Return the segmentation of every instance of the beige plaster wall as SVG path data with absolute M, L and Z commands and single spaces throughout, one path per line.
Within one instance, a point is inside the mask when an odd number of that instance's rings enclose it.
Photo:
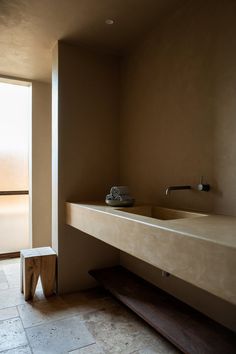
M 69 226 L 65 225 L 65 201 L 103 200 L 111 185 L 117 183 L 119 171 L 118 126 L 119 102 L 119 67 L 117 59 L 108 55 L 98 54 L 88 49 L 59 42 L 54 49 L 52 88 L 53 86 L 53 148 L 52 152 L 53 160 L 53 245 L 58 251 L 58 287 L 59 293 L 73 291 L 92 286 L 96 283 L 87 273 L 89 269 L 112 265 L 119 263 L 119 252 L 105 243 L 96 240 Z
M 236 185 L 235 181 L 236 171 L 236 119 L 236 47 L 234 43 L 236 35 L 236 3 L 232 1 L 200 1 L 191 1 L 158 26 L 141 44 L 122 60 L 121 131 L 121 158 L 120 162 L 121 182 L 130 186 L 134 196 L 137 200 L 175 207 L 209 211 L 236 216 Z M 130 269 L 227 326 L 236 329 L 236 311 L 234 307 L 174 277 L 162 279 L 160 271 L 121 252 L 121 263 Z M 174 192 L 167 198 L 163 192 L 168 185 L 197 184 L 201 175 L 206 176 L 207 180 L 212 186 L 212 192 L 202 193 L 195 191 L 182 191 Z
M 127 253 L 121 252 L 120 257 L 120 261 L 123 266 L 143 278 L 179 299 L 205 314 L 209 317 L 229 328 L 236 331 L 236 307 L 230 303 L 215 296 L 172 275 L 165 277 L 162 276 L 162 271 L 143 261 L 131 256 Z
M 46 83 L 32 81 L 32 137 L 31 164 L 32 173 L 31 182 L 32 194 L 31 198 L 32 220 L 32 247 L 51 246 L 51 85 Z
M 65 201 L 75 201 L 103 199 L 110 186 L 119 183 L 128 184 L 137 200 L 175 207 L 186 208 L 236 215 L 236 195 L 234 185 L 236 150 L 234 140 L 236 129 L 234 116 L 235 112 L 236 53 L 233 43 L 236 32 L 234 18 L 235 2 L 205 1 L 191 1 L 168 19 L 164 20 L 142 43 L 123 59 L 121 67 L 122 88 L 119 93 L 119 66 L 116 58 L 60 42 L 54 50 L 53 85 L 53 244 L 59 255 L 58 262 L 59 292 L 75 291 L 95 284 L 87 274 L 87 270 L 119 263 L 119 253 L 109 246 L 65 225 Z M 229 327 L 236 329 L 235 318 L 235 307 L 205 292 L 174 277 L 163 279 L 160 275 L 160 271 L 121 252 L 120 262 L 128 268 Z M 167 185 L 186 184 L 197 185 L 202 174 L 212 186 L 211 193 L 200 193 L 196 191 L 173 192 L 168 198 L 163 194 Z
M 236 2 L 204 1 L 190 1 L 189 3 L 162 23 L 134 50 L 123 60 L 122 69 L 123 76 L 122 80 L 123 88 L 121 115 L 121 182 L 131 186 L 134 196 L 139 200 L 170 206 L 206 210 L 213 210 L 220 213 L 236 215 L 236 193 L 235 184 L 236 166 L 234 162 L 236 158 L 235 138 L 236 134 L 235 112 L 236 113 L 235 87 L 236 77 L 236 48 L 234 44 L 236 33 L 235 15 L 236 11 Z M 182 191 L 174 192 L 167 198 L 164 193 L 166 186 L 182 184 L 197 185 L 202 174 L 212 186 L 211 193 L 201 193 L 194 191 Z

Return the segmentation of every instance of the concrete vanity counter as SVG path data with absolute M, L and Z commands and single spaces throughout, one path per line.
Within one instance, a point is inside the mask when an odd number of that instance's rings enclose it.
M 96 203 L 85 204 L 67 202 L 66 207 L 66 220 L 67 224 L 76 228 L 146 262 L 166 271 L 231 303 L 236 304 L 236 217 L 217 215 L 198 214 L 197 217 L 191 217 L 168 220 L 160 220 L 119 210 L 120 208 L 115 208 Z

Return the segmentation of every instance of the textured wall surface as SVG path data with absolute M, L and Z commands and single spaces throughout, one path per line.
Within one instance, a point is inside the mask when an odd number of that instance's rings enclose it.
M 54 200 L 53 217 L 54 245 L 59 255 L 59 292 L 65 292 L 88 287 L 94 284 L 87 274 L 88 269 L 105 266 L 119 262 L 119 252 L 77 230 L 65 225 L 65 201 L 75 201 L 103 199 L 108 187 L 117 183 L 129 185 L 136 200 L 183 208 L 187 208 L 236 215 L 235 164 L 236 153 L 235 144 L 235 107 L 236 57 L 234 42 L 236 31 L 235 19 L 236 2 L 206 1 L 189 1 L 174 14 L 160 22 L 155 30 L 121 61 L 121 92 L 120 87 L 118 62 L 114 57 L 101 55 L 83 48 L 58 42 L 60 48 L 55 50 L 53 87 L 55 95 L 53 99 L 54 115 L 53 162 Z M 162 280 L 160 271 L 121 252 L 120 259 L 122 264 L 222 323 L 235 330 L 235 307 L 174 277 Z M 212 186 L 211 193 L 201 193 L 195 190 L 174 192 L 167 198 L 164 192 L 168 185 L 186 184 L 197 185 L 202 174 Z
M 234 162 L 236 158 L 235 140 L 236 132 L 235 114 L 236 110 L 236 48 L 233 42 L 236 34 L 235 16 L 236 12 L 236 3 L 229 1 L 192 1 L 157 27 L 130 55 L 123 60 L 123 90 L 121 116 L 121 182 L 131 186 L 134 196 L 139 200 L 175 207 L 214 211 L 225 214 L 236 215 L 236 191 L 235 184 L 236 166 Z M 174 192 L 167 198 L 164 194 L 165 188 L 169 185 L 197 184 L 202 174 L 212 186 L 211 193 L 200 193 L 196 191 L 182 191 Z
M 51 82 L 51 49 L 58 39 L 63 39 L 75 44 L 82 43 L 91 45 L 114 52 L 119 52 L 125 49 L 141 35 L 152 27 L 155 22 L 188 0 L 122 0 L 116 1 L 104 0 L 100 1 L 94 0 L 73 0 L 69 1 L 63 0 L 46 0 L 42 1 L 34 0 L 1 0 L 0 5 L 1 20 L 0 25 L 0 51 L 5 54 L 0 57 L 0 66 L 2 75 L 21 76 L 30 80 Z M 106 26 L 105 20 L 111 17 L 115 20 L 115 26 Z
M 121 125 L 121 183 L 129 185 L 135 198 L 139 200 L 172 207 L 196 209 L 229 215 L 236 215 L 236 99 L 236 48 L 235 44 L 236 30 L 236 3 L 232 1 L 200 1 L 191 1 L 162 23 L 128 56 L 123 59 L 122 68 Z M 161 271 L 124 253 L 121 253 L 121 264 L 220 322 L 231 328 L 236 329 L 236 310 L 234 306 L 175 277 L 161 278 Z M 212 186 L 212 191 L 208 193 L 193 191 L 173 191 L 169 197 L 165 197 L 165 188 L 169 185 L 197 184 L 201 175 L 206 176 L 207 180 Z
M 36 82 L 32 82 L 32 149 L 31 153 L 32 173 L 32 224 L 32 247 L 51 246 L 51 85 L 46 83 Z
M 59 292 L 68 292 L 90 287 L 96 283 L 88 274 L 88 270 L 119 263 L 119 251 L 65 224 L 65 201 L 103 200 L 111 185 L 118 183 L 119 167 L 118 130 L 119 98 L 119 66 L 116 59 L 108 55 L 101 55 L 83 48 L 59 42 L 54 51 L 53 88 L 53 129 L 54 133 L 52 154 L 53 158 L 53 245 L 58 253 L 58 276 Z

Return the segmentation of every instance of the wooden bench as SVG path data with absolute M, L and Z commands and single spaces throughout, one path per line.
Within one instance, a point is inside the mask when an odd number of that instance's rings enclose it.
M 25 300 L 29 300 L 34 296 L 39 276 L 40 276 L 44 295 L 46 296 L 50 296 L 54 293 L 55 287 L 56 263 L 56 252 L 50 247 L 41 247 L 39 248 L 25 249 L 20 251 L 21 261 L 21 290 L 24 295 Z

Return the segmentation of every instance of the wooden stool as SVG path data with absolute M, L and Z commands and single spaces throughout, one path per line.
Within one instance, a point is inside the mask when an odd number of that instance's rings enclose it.
M 24 294 L 25 300 L 29 300 L 34 296 L 39 276 L 40 276 L 42 284 L 43 292 L 45 296 L 49 296 L 53 294 L 54 290 L 55 283 L 56 265 L 56 252 L 50 247 L 39 247 L 41 248 L 36 248 L 21 250 L 20 254 L 21 256 L 21 292 Z

